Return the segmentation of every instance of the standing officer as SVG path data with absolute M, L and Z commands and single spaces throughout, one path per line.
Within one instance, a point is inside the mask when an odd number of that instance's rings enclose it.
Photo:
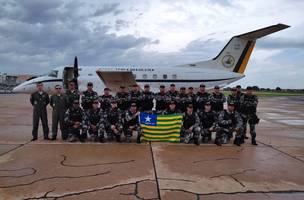
M 224 104 L 226 101 L 225 95 L 224 94 L 220 92 L 220 90 L 219 86 L 215 86 L 214 89 L 214 91 L 212 95 L 211 96 L 211 102 L 212 110 L 216 112 L 217 113 L 221 112 L 224 108 Z
M 200 111 L 204 110 L 204 107 L 205 103 L 210 101 L 211 96 L 207 91 L 206 93 L 205 86 L 204 84 L 200 84 L 200 88 L 196 95 L 196 108 L 199 112 Z
M 98 98 L 98 94 L 94 91 L 93 90 L 93 84 L 92 82 L 88 82 L 87 85 L 87 90 L 83 92 L 83 95 L 81 99 L 82 104 L 82 108 L 83 108 L 85 112 L 90 109 L 92 108 L 92 104 L 94 100 L 94 99 Z
M 73 102 L 73 106 L 67 110 L 67 111 L 65 114 L 65 123 L 67 124 L 68 128 L 68 134 L 69 140 L 70 142 L 74 142 L 78 140 L 82 141 L 80 142 L 85 142 L 85 140 L 87 137 L 87 132 L 86 134 L 87 128 L 87 120 L 86 115 L 83 110 L 80 106 L 79 100 L 75 99 Z
M 221 146 L 222 143 L 226 143 L 228 138 L 229 139 L 233 136 L 233 132 L 236 131 L 236 133 L 234 143 L 235 145 L 239 146 L 241 145 L 240 141 L 242 132 L 242 125 L 243 127 L 242 119 L 238 112 L 234 112 L 234 103 L 230 102 L 227 107 L 227 110 L 225 110 L 221 111 L 219 115 L 218 120 L 219 129 L 216 135 L 215 144 L 219 146 Z
M 202 133 L 201 131 L 202 137 L 202 142 L 204 143 L 208 143 L 206 142 L 211 141 L 212 136 L 212 132 L 216 131 L 217 127 L 217 114 L 213 111 L 211 109 L 211 104 L 210 102 L 206 102 L 204 107 L 206 108 L 201 112 L 199 114 L 202 127 Z
M 191 99 L 189 97 L 186 93 L 186 89 L 185 87 L 181 87 L 180 90 L 179 96 L 179 100 L 178 109 L 179 109 L 183 112 L 186 112 L 187 106 L 190 102 L 191 104 Z
M 67 89 L 66 94 L 68 101 L 68 108 L 74 107 L 73 106 L 73 104 L 74 100 L 78 100 L 80 99 L 80 95 L 77 89 L 76 88 L 75 82 L 72 80 L 73 81 L 69 81 L 68 91 Z
M 129 95 L 129 108 L 130 106 L 130 105 L 134 102 L 139 110 L 141 106 L 142 95 L 137 84 L 134 84 L 132 87 L 131 91 Z
M 110 89 L 108 88 L 104 88 L 104 93 L 103 95 L 99 97 L 100 105 L 101 103 L 101 108 L 103 111 L 107 111 L 111 106 L 111 99 L 113 98 L 111 94 L 110 93 Z
M 181 130 L 181 137 L 184 143 L 189 143 L 192 138 L 194 142 L 194 144 L 199 145 L 199 141 L 200 127 L 200 121 L 199 117 L 197 113 L 193 111 L 193 106 L 192 104 L 188 104 L 186 109 L 187 109 L 185 113 L 183 115 L 183 124 Z
M 118 107 L 121 111 L 125 111 L 128 110 L 129 105 L 128 102 L 129 93 L 126 91 L 126 87 L 124 86 L 120 86 L 120 91 L 116 93 L 116 98 L 118 101 Z
M 129 111 L 126 112 L 124 122 L 124 131 L 126 138 L 127 142 L 131 143 L 131 138 L 134 131 L 136 131 L 138 134 L 137 139 L 137 143 L 140 143 L 141 131 L 140 125 L 139 122 L 139 116 L 140 112 L 138 111 L 136 103 L 132 102 L 130 107 Z
M 196 94 L 195 96 L 193 89 L 194 91 L 193 87 L 188 87 L 188 89 L 187 94 L 190 101 L 193 105 L 194 106 L 194 110 L 195 112 L 197 108 L 196 107 L 196 101 L 195 103 L 196 99 Z
M 167 93 L 168 96 L 170 101 L 172 100 L 176 101 L 177 104 L 179 101 L 178 91 L 176 89 L 175 84 L 170 84 L 170 87 L 168 92 Z
M 248 86 L 245 94 L 241 96 L 240 102 L 241 108 L 241 113 L 243 117 L 243 132 L 244 130 L 243 137 L 247 136 L 246 135 L 247 128 L 247 124 L 248 122 L 250 127 L 251 141 L 252 145 L 257 145 L 256 140 L 256 135 L 255 126 L 259 121 L 259 120 L 256 114 L 258 102 L 258 100 L 257 96 L 253 94 L 252 87 L 250 87 Z M 243 138 L 242 141 L 240 142 L 243 142 Z
M 87 116 L 88 132 L 91 138 L 96 142 L 98 141 L 102 143 L 105 141 L 104 138 L 104 128 L 105 130 L 104 123 L 104 113 L 99 107 L 99 102 L 97 98 L 96 97 L 94 101 L 93 99 L 92 108 L 88 110 L 87 109 L 86 116 Z
M 165 87 L 164 85 L 160 85 L 159 92 L 155 95 L 156 103 L 156 110 L 158 114 L 162 113 L 167 107 L 168 106 L 168 102 L 169 100 L 167 95 L 165 91 Z
M 229 94 L 228 98 L 227 96 L 227 101 L 228 105 L 230 103 L 234 103 L 235 107 L 235 111 L 240 112 L 240 98 L 239 98 L 237 93 L 237 89 L 233 87 L 232 89 L 231 87 L 231 94 Z
M 142 92 L 141 105 L 141 111 L 146 112 L 152 112 L 152 109 L 154 105 L 153 103 L 154 95 L 150 90 L 150 87 L 147 83 L 144 87 L 144 91 Z
M 30 101 L 33 107 L 33 124 L 32 137 L 33 135 L 32 141 L 33 141 L 37 140 L 38 136 L 38 133 L 39 119 L 41 119 L 44 135 L 44 139 L 47 140 L 49 140 L 48 134 L 49 136 L 49 131 L 47 115 L 47 110 L 46 108 L 49 103 L 49 95 L 45 92 L 43 90 L 43 83 L 41 82 L 36 83 L 37 91 L 31 94 Z
M 58 127 L 58 123 L 59 123 L 61 132 L 61 136 L 62 140 L 66 140 L 67 138 L 67 133 L 66 128 L 64 124 L 64 119 L 65 113 L 67 109 L 68 105 L 68 100 L 66 95 L 62 93 L 62 88 L 60 85 L 56 85 L 55 88 L 55 94 L 51 95 L 50 100 L 50 105 L 53 109 L 52 114 L 52 136 L 51 140 L 56 140 L 57 136 Z
M 112 100 L 111 98 L 111 107 L 108 111 L 104 118 L 105 122 L 105 130 L 108 135 L 108 138 L 110 135 L 110 138 L 115 137 L 117 142 L 120 142 L 121 140 L 121 136 L 123 128 L 122 121 L 122 111 L 118 108 L 117 99 L 113 98 Z
M 177 110 L 176 101 L 172 100 L 169 102 L 168 108 L 161 114 L 167 115 L 172 114 L 178 114 L 182 113 L 178 108 Z

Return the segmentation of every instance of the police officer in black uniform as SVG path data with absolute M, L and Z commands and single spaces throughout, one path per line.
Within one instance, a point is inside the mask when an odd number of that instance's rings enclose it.
M 239 146 L 241 145 L 240 140 L 242 132 L 242 125 L 243 127 L 242 119 L 239 113 L 234 111 L 234 103 L 230 102 L 227 107 L 227 110 L 224 110 L 219 113 L 218 121 L 219 129 L 217 132 L 215 142 L 216 145 L 221 146 L 222 143 L 226 143 L 228 138 L 232 138 L 234 130 L 236 133 L 234 143 L 235 145 Z
M 170 101 L 173 100 L 177 102 L 175 103 L 179 103 L 179 94 L 177 90 L 176 91 L 176 87 L 175 84 L 170 84 L 170 87 L 168 93 L 167 91 L 168 98 L 169 96 Z
M 241 108 L 241 114 L 243 118 L 243 128 L 244 134 L 243 132 L 243 137 L 245 137 L 247 129 L 247 123 L 248 123 L 250 127 L 251 141 L 252 145 L 257 145 L 256 140 L 256 135 L 255 126 L 259 121 L 259 119 L 256 114 L 258 102 L 258 100 L 257 96 L 253 94 L 253 90 L 251 86 L 247 87 L 246 92 L 245 94 L 241 96 L 240 102 Z M 243 138 L 241 142 L 243 143 Z
M 186 88 L 185 87 L 181 87 L 180 89 L 179 98 L 178 110 L 179 108 L 182 112 L 186 112 L 187 106 L 190 103 L 192 103 L 190 98 L 189 97 L 186 92 Z
M 201 112 L 199 113 L 202 129 L 201 133 L 202 135 L 202 142 L 204 143 L 208 143 L 206 142 L 211 141 L 212 136 L 212 132 L 215 132 L 217 129 L 217 115 L 211 108 L 211 104 L 210 102 L 206 102 L 204 106 L 206 108 Z
M 111 100 L 113 97 L 110 93 L 111 90 L 108 88 L 104 88 L 104 93 L 103 95 L 99 97 L 100 105 L 101 109 L 104 111 L 106 111 L 110 109 L 111 107 Z
M 131 104 L 131 103 L 135 103 L 137 107 L 137 109 L 139 109 L 140 111 L 141 106 L 142 96 L 141 91 L 140 93 L 139 88 L 137 84 L 134 84 L 132 87 L 132 88 L 129 95 L 129 108 Z
M 219 86 L 215 86 L 214 89 L 214 91 L 211 96 L 211 102 L 212 110 L 216 112 L 217 113 L 221 112 L 224 108 L 224 103 L 226 102 L 226 98 L 224 94 L 220 92 L 220 90 Z
M 141 111 L 146 112 L 150 112 L 151 114 L 152 110 L 152 109 L 154 105 L 153 101 L 154 97 L 154 94 L 150 91 L 150 87 L 147 83 L 145 86 L 144 84 L 144 90 L 141 95 Z
M 187 108 L 186 112 L 183 113 L 183 124 L 181 130 L 181 135 L 182 141 L 185 143 L 189 143 L 193 138 L 194 143 L 197 145 L 199 145 L 199 141 L 200 129 L 200 121 L 199 117 L 197 113 L 193 111 L 193 104 L 188 104 L 186 110 Z
M 80 95 L 77 89 L 76 90 L 76 86 L 75 81 L 71 80 L 73 81 L 69 81 L 68 91 L 67 89 L 66 94 L 68 101 L 68 108 L 71 108 L 73 106 L 73 102 L 74 100 L 78 100 L 80 99 Z
M 87 132 L 86 134 L 87 128 L 87 120 L 86 115 L 82 108 L 80 106 L 79 100 L 75 99 L 73 102 L 73 106 L 67 110 L 66 114 L 65 115 L 65 123 L 67 124 L 68 130 L 68 134 L 69 140 L 70 142 L 74 142 L 78 140 L 82 141 L 80 142 L 85 142 L 85 140 L 87 137 Z
M 51 140 L 56 140 L 57 136 L 58 127 L 58 123 L 59 123 L 61 132 L 61 136 L 63 140 L 66 140 L 67 138 L 67 133 L 66 128 L 64 124 L 64 119 L 65 113 L 67 109 L 68 105 L 68 100 L 66 95 L 62 93 L 62 88 L 60 85 L 56 85 L 55 88 L 55 94 L 51 95 L 50 100 L 50 106 L 53 108 L 52 113 L 52 136 Z
M 118 107 L 121 111 L 125 111 L 128 110 L 129 106 L 128 100 L 129 96 L 129 94 L 126 90 L 126 87 L 124 86 L 120 86 L 120 91 L 116 93 L 116 98 L 118 101 Z
M 99 102 L 97 97 L 96 96 L 92 103 L 91 109 L 87 110 L 86 112 L 87 120 L 88 132 L 91 138 L 96 142 L 98 141 L 102 143 L 105 142 L 104 137 L 104 129 L 105 131 L 104 122 L 104 114 L 101 108 L 99 108 Z
M 41 119 L 43 129 L 44 137 L 45 140 L 49 140 L 48 134 L 49 136 L 49 131 L 47 115 L 47 110 L 46 108 L 49 103 L 49 95 L 45 92 L 43 90 L 43 83 L 41 82 L 36 83 L 37 91 L 31 94 L 30 101 L 33 107 L 33 124 L 32 137 L 33 135 L 32 141 L 33 141 L 37 140 L 38 136 L 38 133 L 39 119 Z
M 164 85 L 160 85 L 159 91 L 160 90 L 158 93 L 157 92 L 155 96 L 156 102 L 156 110 L 158 114 L 160 114 L 167 108 L 169 100 L 169 98 L 166 93 L 165 91 L 165 87 Z
M 92 108 L 93 101 L 98 98 L 98 96 L 97 92 L 93 91 L 93 84 L 92 82 L 88 82 L 87 85 L 87 90 L 83 92 L 83 95 L 81 99 L 82 104 L 82 108 L 83 108 L 85 112 L 90 109 Z
M 230 103 L 234 103 L 235 107 L 235 111 L 239 112 L 240 110 L 240 98 L 238 98 L 237 93 L 237 89 L 233 87 L 232 89 L 231 87 L 231 94 L 229 94 L 227 98 L 227 102 L 228 104 Z
M 183 113 L 177 108 L 176 102 L 175 100 L 171 100 L 169 103 L 168 108 L 165 110 L 164 110 L 162 114 L 166 115 L 173 114 L 179 114 Z
M 126 113 L 124 119 L 124 132 L 126 137 L 126 141 L 129 142 L 131 142 L 131 138 L 134 131 L 135 131 L 138 133 L 137 138 L 137 143 L 140 143 L 141 131 L 139 120 L 139 117 L 140 113 L 138 110 L 136 103 L 132 102 L 130 106 L 130 108 Z
M 117 142 L 120 142 L 121 140 L 121 136 L 123 129 L 122 119 L 123 115 L 122 111 L 118 108 L 117 100 L 116 98 L 112 98 L 111 101 L 111 107 L 108 111 L 105 117 L 105 128 L 107 135 L 111 137 L 115 137 Z
M 195 111 L 197 110 L 196 105 L 196 94 L 194 92 L 194 88 L 192 87 L 188 87 L 187 96 L 188 94 L 189 101 L 193 104 L 194 108 L 194 112 Z
M 195 102 L 196 106 L 195 106 L 198 111 L 200 111 L 204 110 L 204 107 L 205 103 L 210 101 L 211 96 L 205 89 L 206 86 L 204 84 L 200 84 L 200 86 L 199 90 L 196 94 L 196 100 Z

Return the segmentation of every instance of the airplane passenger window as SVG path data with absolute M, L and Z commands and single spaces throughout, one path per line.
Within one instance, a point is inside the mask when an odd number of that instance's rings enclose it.
M 143 79 L 147 79 L 147 74 L 143 74 Z
M 57 70 L 53 70 L 47 74 L 49 75 L 47 76 L 52 77 L 57 77 L 58 73 L 58 71 Z
M 163 77 L 163 79 L 167 79 L 167 74 L 164 74 Z
M 157 74 L 153 74 L 153 79 L 157 79 Z
M 176 73 L 175 75 L 174 73 L 172 76 L 172 79 L 176 79 L 177 77 Z

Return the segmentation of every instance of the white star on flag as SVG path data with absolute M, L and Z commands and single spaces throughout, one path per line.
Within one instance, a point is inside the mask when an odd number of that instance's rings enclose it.
M 148 121 L 150 124 L 151 121 L 151 117 L 150 119 L 149 114 L 145 119 L 146 124 Z

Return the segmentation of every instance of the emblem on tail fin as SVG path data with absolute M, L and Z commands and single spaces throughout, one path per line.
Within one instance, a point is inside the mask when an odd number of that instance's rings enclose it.
M 229 55 L 225 55 L 222 59 L 222 63 L 224 67 L 229 68 L 233 67 L 235 62 L 235 60 L 233 56 Z

